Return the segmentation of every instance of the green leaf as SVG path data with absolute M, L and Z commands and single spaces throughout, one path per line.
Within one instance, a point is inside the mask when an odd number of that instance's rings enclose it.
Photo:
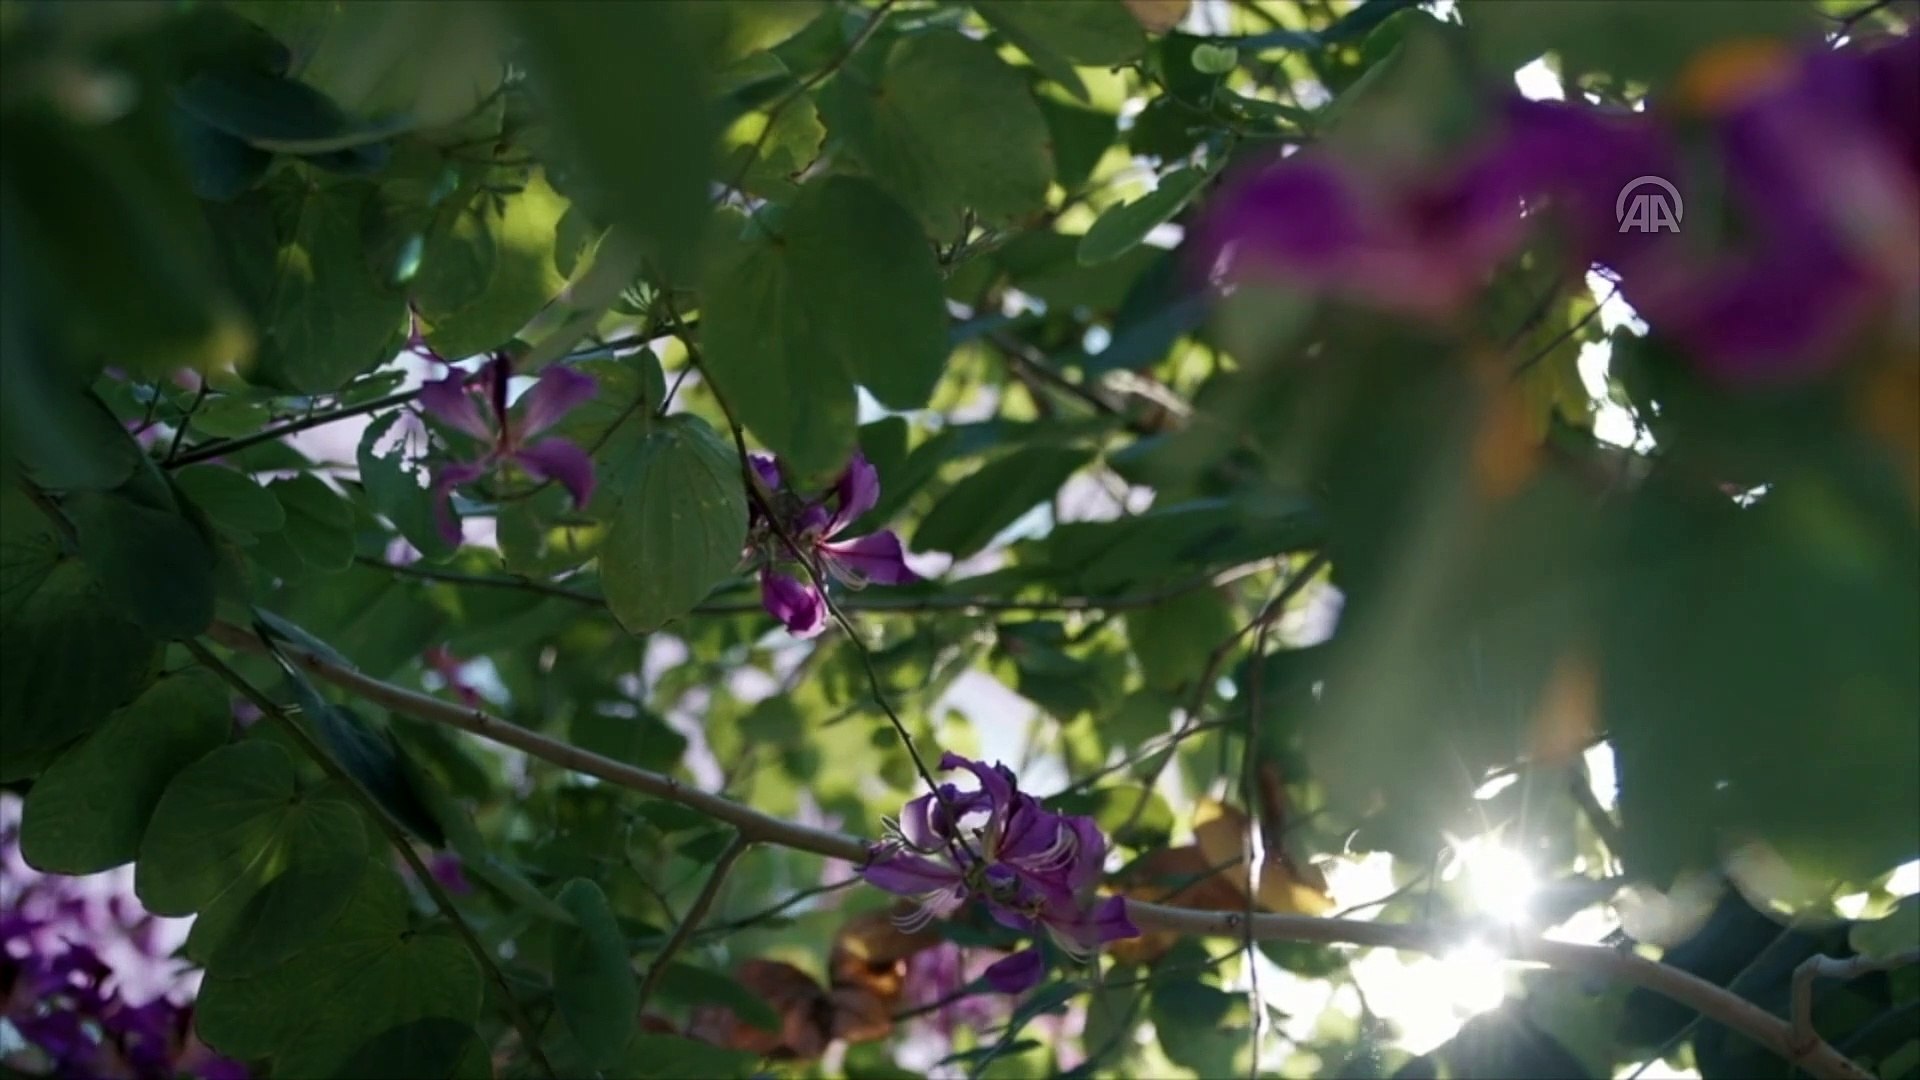
M 536 170 L 520 182 L 520 191 L 505 195 L 482 194 L 462 212 L 446 215 L 427 233 L 414 295 L 429 345 L 446 357 L 458 358 L 479 354 L 506 344 L 561 292 L 567 281 L 554 262 L 557 229 L 569 203 L 552 189 L 545 174 Z
M 976 0 L 974 6 L 988 21 L 1019 44 L 1021 38 L 1036 40 L 1076 63 L 1091 66 L 1121 65 L 1141 55 L 1147 41 L 1139 23 L 1122 4 L 1105 0 Z
M 234 280 L 260 327 L 261 338 L 255 377 L 268 384 L 305 393 L 335 391 L 357 375 L 393 357 L 403 340 L 407 324 L 406 298 L 374 275 L 364 256 L 360 221 L 374 187 L 363 181 L 324 181 L 289 169 L 249 196 L 217 209 L 213 217 L 226 248 Z
M 368 425 L 357 450 L 360 477 L 372 509 L 390 519 L 403 537 L 426 557 L 432 559 L 445 558 L 452 550 L 441 537 L 434 520 L 433 508 L 423 469 L 408 460 L 405 440 L 398 441 L 382 453 L 379 446 L 403 414 L 403 410 L 393 410 Z
M 638 1022 L 638 986 L 628 958 L 626 945 L 604 893 L 592 881 L 576 878 L 563 887 L 557 899 L 578 924 L 553 926 L 553 975 L 555 1004 L 590 1061 L 603 1068 L 618 1060 Z
M 293 760 L 278 744 L 251 739 L 216 750 L 179 772 L 162 794 L 140 845 L 135 888 L 144 906 L 161 915 L 189 915 L 199 910 L 235 883 L 272 844 L 287 815 L 297 806 L 298 788 Z
M 446 842 L 444 834 L 413 785 L 418 769 L 411 774 L 400 762 L 401 749 L 388 731 L 375 731 L 351 707 L 329 704 L 298 669 L 290 666 L 285 669 L 301 720 L 319 739 L 337 763 L 378 801 L 393 819 L 431 845 L 438 846 Z
M 192 465 L 173 473 L 174 484 L 224 533 L 240 543 L 250 543 L 256 535 L 276 531 L 285 524 L 285 512 L 279 500 L 250 477 L 233 469 L 214 465 Z
M 746 535 L 747 507 L 736 454 L 701 420 L 688 416 L 672 416 L 645 438 L 600 555 L 600 577 L 610 610 L 631 632 L 648 632 L 687 613 L 738 565 Z
M 1077 261 L 1084 266 L 1093 266 L 1116 258 L 1140 244 L 1153 229 L 1169 220 L 1188 203 L 1209 175 L 1206 170 L 1181 167 L 1163 176 L 1154 191 L 1136 200 L 1108 208 L 1082 237 L 1077 250 Z
M 227 695 L 220 681 L 201 669 L 192 669 L 159 679 L 132 702 L 113 713 L 96 732 L 54 760 L 29 791 L 23 812 L 20 839 L 22 854 L 31 865 L 48 872 L 75 875 L 94 873 L 132 861 L 163 790 L 176 773 L 226 741 L 232 724 Z
M 1046 122 L 1021 75 L 998 58 L 990 47 L 954 32 L 932 31 L 903 39 L 893 47 L 878 81 L 863 82 L 857 70 L 845 70 L 820 93 L 821 107 L 830 134 L 841 142 L 850 159 L 914 211 L 937 236 L 956 233 L 964 210 L 972 209 L 984 225 L 1007 225 L 1041 209 L 1053 174 Z
M 1849 936 L 1850 945 L 1861 955 L 1878 958 L 1889 958 L 1920 947 L 1920 894 L 1911 894 L 1899 899 L 1892 913 L 1881 919 L 1853 923 Z
M 219 66 L 201 72 L 174 90 L 175 101 L 196 119 L 215 129 L 267 151 L 295 154 L 322 154 L 382 140 L 408 128 L 411 122 L 399 118 L 375 123 L 356 122 L 321 91 L 299 81 L 264 72 Z
M 471 1024 L 444 1017 L 427 1017 L 391 1027 L 360 1046 L 341 1066 L 336 1075 L 371 1080 L 491 1080 L 493 1072 L 487 1045 L 480 1039 Z
M 727 1049 L 681 1036 L 651 1033 L 636 1035 L 628 1045 L 624 1065 L 618 1074 L 636 1080 L 681 1080 L 688 1077 L 700 1077 L 712 1080 L 741 1080 L 753 1074 L 758 1057 L 745 1051 Z
M 990 463 L 956 484 L 923 520 L 914 536 L 914 549 L 950 552 L 956 559 L 965 558 L 983 549 L 998 533 L 1036 505 L 1053 495 L 1073 473 L 1093 458 L 1092 451 L 1070 447 L 1032 445 Z
M 269 407 L 264 403 L 232 395 L 221 395 L 206 402 L 192 414 L 191 423 L 192 429 L 205 434 L 223 438 L 231 438 L 249 435 L 263 428 L 271 415 Z
M 854 449 L 856 413 L 851 381 L 865 384 L 883 404 L 902 409 L 924 406 L 941 373 L 946 353 L 946 318 L 934 256 L 905 212 L 871 184 L 851 178 L 831 177 L 808 186 L 768 232 L 727 245 L 710 268 L 703 293 L 702 338 L 706 368 L 743 423 L 801 476 L 825 475 L 841 467 Z
M 1895 794 L 1920 788 L 1920 759 L 1909 753 L 1920 705 L 1912 658 L 1920 653 L 1920 536 L 1902 496 L 1889 490 L 1881 503 L 1857 490 L 1872 471 L 1851 456 L 1826 462 L 1811 457 L 1781 476 L 1765 500 L 1745 510 L 1716 495 L 1681 496 L 1658 487 L 1637 500 L 1627 556 L 1636 560 L 1621 587 L 1609 591 L 1600 699 L 1617 757 L 1628 866 L 1660 878 L 1714 853 L 1724 835 L 1758 836 L 1807 876 L 1863 882 L 1912 857 L 1913 829 L 1894 808 Z M 1815 722 L 1831 714 L 1845 722 Z
M 133 698 L 147 682 L 161 646 L 102 596 L 100 582 L 86 564 L 63 549 L 52 526 L 11 483 L 0 491 L 0 657 L 0 727 L 7 735 L 0 743 L 0 780 L 11 780 L 36 774 L 55 749 L 99 725 L 111 711 Z
M 353 563 L 353 511 L 351 505 L 312 473 L 302 473 L 290 478 L 275 481 L 267 486 L 282 505 L 287 523 L 280 534 L 302 561 L 319 570 L 343 570 Z
M 584 2 L 524 4 L 513 8 L 514 27 L 527 42 L 529 72 L 571 161 L 580 169 L 588 202 L 603 212 L 606 222 L 627 225 L 670 274 L 692 269 L 709 215 L 707 187 L 718 133 L 713 105 L 700 60 L 702 11 L 695 5 L 664 3 L 608 5 Z
M 324 1077 L 357 1075 L 344 1067 L 361 1045 L 395 1027 L 418 1019 L 441 1017 L 470 1026 L 477 1017 L 481 999 L 481 974 L 471 955 L 450 934 L 409 926 L 406 896 L 392 870 L 369 867 L 340 916 L 321 939 L 274 968 L 240 977 L 210 970 L 196 1002 L 196 1027 L 201 1037 L 221 1052 L 241 1059 L 272 1058 L 275 1075 Z
M 204 368 L 245 360 L 250 338 L 244 315 L 221 287 L 205 220 L 177 156 L 163 95 L 145 91 L 130 83 L 132 111 L 109 123 L 70 124 L 52 120 L 53 111 L 8 117 L 6 132 L 7 154 L 1 178 L 8 224 L 8 260 L 32 266 L 34 307 L 9 310 L 27 322 L 45 319 L 43 347 L 61 347 L 76 356 L 104 357 L 140 376 L 158 376 L 182 367 Z M 10 295 L 25 287 L 8 281 Z M 9 367 L 20 360 L 9 348 Z
M 249 869 L 244 880 L 215 898 L 197 918 L 193 934 L 209 969 L 235 977 L 269 970 L 322 936 L 349 903 L 361 876 L 370 864 L 368 828 L 360 812 L 337 787 L 306 792 L 281 823 L 271 849 Z
M 78 492 L 63 506 L 78 530 L 81 553 L 98 576 L 103 596 L 127 610 L 144 629 L 161 638 L 189 637 L 200 632 L 212 621 L 214 606 L 214 553 L 196 528 L 178 513 L 151 507 L 119 493 Z
M 1178 690 L 1203 675 L 1212 651 L 1232 636 L 1236 628 L 1230 607 L 1216 589 L 1206 588 L 1186 592 L 1154 606 L 1126 615 L 1128 640 L 1141 666 L 1145 683 L 1156 690 Z

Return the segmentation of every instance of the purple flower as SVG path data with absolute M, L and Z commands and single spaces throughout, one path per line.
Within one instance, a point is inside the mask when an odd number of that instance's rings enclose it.
M 760 580 L 764 607 L 796 635 L 809 638 L 824 629 L 828 612 L 825 599 L 812 580 L 829 578 L 855 590 L 872 583 L 897 586 L 921 580 L 906 564 L 903 544 L 891 530 L 882 530 L 859 537 L 843 537 L 845 530 L 877 504 L 880 492 L 877 471 L 858 451 L 829 492 L 816 501 L 802 500 L 789 490 L 774 458 L 751 454 L 748 461 L 759 482 L 767 489 L 768 504 L 781 522 L 777 530 L 756 505 L 752 518 L 746 557 L 763 559 Z
M 1683 78 L 1668 115 L 1618 112 L 1583 104 L 1504 98 L 1483 136 L 1429 177 L 1386 177 L 1336 156 L 1308 152 L 1288 158 L 1229 186 L 1198 235 L 1201 258 L 1234 277 L 1276 278 L 1399 314 L 1442 321 L 1463 312 L 1501 263 L 1516 255 L 1537 226 L 1554 232 L 1578 270 L 1597 263 L 1615 272 L 1625 297 L 1658 332 L 1679 344 L 1711 375 L 1740 383 L 1774 382 L 1819 374 L 1874 317 L 1920 305 L 1920 91 L 1911 73 L 1920 63 L 1920 38 L 1909 36 L 1878 47 L 1811 50 L 1800 57 L 1736 42 L 1703 52 Z M 1677 186 L 1683 200 L 1685 232 L 1626 227 L 1620 201 L 1650 176 Z M 1717 191 L 1737 228 L 1721 236 L 1706 197 Z
M 487 449 L 474 459 L 442 463 L 433 475 L 432 492 L 438 529 L 445 542 L 456 546 L 462 538 L 459 523 L 451 508 L 452 489 L 486 476 L 508 461 L 538 480 L 559 482 L 571 495 L 576 506 L 584 506 L 592 494 L 595 473 L 590 456 L 580 446 L 561 438 L 535 439 L 573 409 L 592 397 L 596 382 L 589 376 L 558 365 L 544 370 L 533 386 L 510 409 L 506 396 L 512 367 L 504 355 L 497 355 L 472 375 L 457 370 L 423 385 L 420 398 L 427 413 L 448 426 L 485 443 Z
M 939 763 L 943 770 L 966 768 L 979 780 L 979 788 L 965 792 L 950 784 L 910 801 L 860 873 L 872 886 L 913 899 L 916 905 L 897 921 L 910 932 L 950 915 L 973 898 L 984 902 L 990 915 L 1004 926 L 1032 933 L 1044 932 L 1070 955 L 1085 958 L 1106 942 L 1138 935 L 1119 897 L 1100 900 L 1093 894 L 1104 866 L 1107 842 L 1090 817 L 1055 814 L 1018 789 L 1016 778 L 1003 764 L 986 765 L 948 752 Z M 1009 985 L 1037 979 L 1036 958 L 1007 964 L 997 977 Z

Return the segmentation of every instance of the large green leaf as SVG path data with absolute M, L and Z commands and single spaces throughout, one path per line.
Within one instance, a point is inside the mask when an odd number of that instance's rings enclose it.
M 1037 504 L 1054 494 L 1075 471 L 1092 459 L 1092 451 L 1071 447 L 1038 445 L 1024 448 L 990 463 L 964 479 L 942 498 L 925 518 L 914 535 L 915 549 L 951 552 L 955 558 L 964 558 L 984 548 L 997 534 Z
M 393 357 L 403 340 L 407 323 L 406 297 L 375 276 L 363 252 L 361 219 L 374 188 L 367 182 L 325 180 L 290 169 L 253 194 L 218 209 L 213 219 L 226 248 L 233 282 L 247 302 L 261 330 L 256 376 L 265 383 L 310 394 L 337 390 L 355 376 Z
M 834 176 L 809 185 L 786 211 L 750 238 L 730 244 L 712 264 L 703 292 L 702 333 L 707 369 L 744 424 L 801 475 L 825 474 L 842 466 L 854 447 L 856 415 L 850 382 L 863 383 L 884 403 L 897 409 L 924 406 L 942 370 L 946 349 L 944 305 L 932 253 L 905 212 L 869 182 Z
M 0 743 L 0 781 L 30 776 L 43 767 L 52 751 L 97 726 L 111 711 L 134 697 L 146 682 L 160 653 L 159 643 L 103 597 L 100 582 L 88 565 L 63 548 L 54 528 L 11 483 L 0 491 L 0 657 L 0 727 L 7 735 Z
M 1920 651 L 1920 545 L 1907 508 L 1855 499 L 1845 485 L 1869 473 L 1862 463 L 1834 462 L 1797 469 L 1757 506 L 1743 510 L 1707 495 L 1685 500 L 1661 488 L 1647 493 L 1636 508 L 1630 548 L 1640 565 L 1610 597 L 1602 672 L 1603 717 L 1617 754 L 1628 865 L 1661 879 L 1743 837 L 1762 838 L 1806 874 L 1861 883 L 1912 857 L 1916 837 L 1908 798 L 1920 785 L 1920 759 L 1912 754 L 1920 702 L 1913 664 Z
M 635 1036 L 628 1048 L 620 1075 L 640 1080 L 674 1080 L 685 1077 L 701 1077 L 716 1080 L 739 1080 L 753 1074 L 756 1056 L 743 1051 L 726 1049 L 678 1035 L 648 1033 Z
M 365 1080 L 491 1080 L 493 1072 L 488 1049 L 470 1023 L 437 1016 L 409 1021 L 388 1029 L 361 1045 L 339 1069 L 337 1075 Z
M 409 458 L 405 439 L 383 447 L 396 422 L 406 414 L 395 409 L 371 423 L 363 435 L 356 454 L 361 481 L 372 509 L 386 516 L 405 539 L 428 558 L 444 558 L 453 551 L 440 534 L 436 525 L 424 469 Z
M 633 632 L 648 632 L 687 613 L 738 565 L 746 535 L 747 508 L 737 455 L 700 419 L 680 415 L 664 422 L 643 440 L 599 557 L 602 586 L 611 610 Z
M 146 908 L 163 915 L 187 915 L 196 912 L 233 885 L 272 847 L 277 834 L 298 803 L 299 786 L 292 758 L 277 744 L 251 739 L 214 751 L 178 773 L 162 794 L 140 846 L 135 888 Z
M 552 930 L 555 1003 L 577 1041 L 593 1062 L 605 1068 L 619 1059 L 638 1023 L 638 987 L 627 954 L 626 944 L 604 893 L 590 880 L 576 878 L 560 890 L 557 900 L 573 916 L 576 925 L 555 924 Z
M 820 95 L 829 134 L 840 141 L 853 162 L 912 209 L 939 236 L 954 234 L 966 209 L 990 226 L 1010 224 L 1042 208 L 1053 173 L 1047 124 L 1022 77 L 996 56 L 990 47 L 954 32 L 934 31 L 906 38 L 894 46 L 878 79 L 868 83 L 854 68 L 843 72 Z
M 194 465 L 177 471 L 172 477 L 176 485 L 225 535 L 243 543 L 250 542 L 257 534 L 275 532 L 285 524 L 285 512 L 279 501 L 252 478 L 233 469 L 214 465 Z
M 245 360 L 250 335 L 238 307 L 221 287 L 206 224 L 175 151 L 163 96 L 129 84 L 131 111 L 111 123 L 79 125 L 41 119 L 41 110 L 12 112 L 4 126 L 8 151 L 0 178 L 6 209 L 9 254 L 30 264 L 44 308 L 9 311 L 25 321 L 47 320 L 48 337 L 86 356 L 111 356 L 115 364 L 144 375 L 157 375 L 185 366 L 200 368 Z
M 1145 49 L 1146 39 L 1140 24 L 1123 4 L 1105 0 L 976 0 L 974 6 L 986 19 L 1025 47 L 1023 39 L 1036 41 L 1076 63 L 1086 65 L 1119 65 L 1135 58 Z
M 127 611 L 137 623 L 157 637 L 176 638 L 198 634 L 213 620 L 215 553 L 191 522 L 173 510 L 157 508 L 118 492 L 80 492 L 71 497 L 64 508 L 77 527 L 81 553 L 99 579 L 104 596 Z
M 439 1017 L 471 1026 L 481 1005 L 481 974 L 471 955 L 448 933 L 410 926 L 404 892 L 393 871 L 370 867 L 325 936 L 271 969 L 238 977 L 210 970 L 195 1006 L 199 1036 L 221 1052 L 243 1059 L 271 1058 L 277 1075 L 312 1077 L 353 1076 L 344 1066 L 360 1047 L 391 1029 L 415 1020 Z M 456 1043 L 445 1048 L 451 1057 L 465 1054 Z M 451 1076 L 453 1062 L 443 1066 Z
M 468 192 L 469 205 L 439 214 L 424 238 L 414 296 L 429 344 L 446 357 L 462 358 L 503 346 L 561 291 L 567 280 L 556 265 L 555 250 L 558 226 L 569 204 L 549 186 L 545 173 L 535 171 L 513 182 L 520 189 L 509 194 Z
M 1203 675 L 1212 651 L 1232 636 L 1235 626 L 1231 610 L 1217 590 L 1196 589 L 1127 616 L 1128 639 L 1149 687 L 1174 691 Z
M 301 802 L 281 823 L 271 850 L 251 867 L 243 880 L 214 899 L 196 920 L 191 941 L 210 970 L 237 977 L 269 970 L 322 936 L 348 904 L 363 873 L 373 862 L 368 853 L 369 834 L 364 817 L 338 788 L 322 788 L 303 795 Z
M 131 861 L 166 786 L 180 770 L 226 742 L 232 723 L 226 691 L 216 678 L 198 668 L 160 678 L 132 702 L 113 713 L 95 733 L 57 758 L 35 782 L 24 807 L 20 839 L 23 857 L 43 871 L 75 875 L 93 873 Z
M 691 270 L 709 216 L 707 187 L 718 130 L 701 59 L 701 23 L 709 16 L 696 5 L 670 2 L 610 5 L 569 0 L 558 3 L 523 4 L 514 8 L 514 27 L 526 41 L 530 71 L 570 160 L 582 173 L 583 192 L 609 223 L 627 224 L 669 272 Z
M 341 570 L 352 564 L 353 507 L 312 473 L 301 474 L 269 484 L 268 489 L 282 503 L 286 524 L 279 536 L 303 562 L 319 570 Z

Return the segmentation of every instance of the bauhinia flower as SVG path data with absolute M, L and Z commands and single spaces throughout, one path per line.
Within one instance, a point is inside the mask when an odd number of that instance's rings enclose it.
M 1046 935 L 1062 950 L 1078 959 L 1088 957 L 1106 942 L 1138 936 L 1121 897 L 1099 898 L 1094 891 L 1104 867 L 1108 843 L 1090 817 L 1055 814 L 1018 789 L 1016 776 L 1002 764 L 987 765 L 947 752 L 940 761 L 941 770 L 967 769 L 980 781 L 977 790 L 964 791 L 949 783 L 909 802 L 860 873 L 869 884 L 915 901 L 896 922 L 911 932 L 953 914 L 971 900 L 982 901 L 993 919 L 1012 929 Z M 1024 950 L 997 963 L 984 974 L 991 985 L 1004 992 L 1017 993 L 1037 983 L 1045 967 L 1036 950 Z
M 848 527 L 876 505 L 880 491 L 876 469 L 857 451 L 831 490 L 817 500 L 804 500 L 789 490 L 774 458 L 750 455 L 750 465 L 769 493 L 771 510 L 779 519 L 779 528 L 755 507 L 751 517 L 746 558 L 761 560 L 760 582 L 764 607 L 797 636 L 814 636 L 824 628 L 827 615 L 826 600 L 813 581 L 830 579 L 855 590 L 870 584 L 899 585 L 921 580 L 905 563 L 903 544 L 891 530 L 882 530 L 858 537 L 843 536 Z
M 1276 278 L 1417 318 L 1443 320 L 1460 314 L 1538 225 L 1551 229 L 1578 268 L 1605 266 L 1620 280 L 1624 299 L 1714 376 L 1741 382 L 1774 382 L 1818 375 L 1876 318 L 1920 309 L 1920 86 L 1920 35 L 1888 42 L 1793 52 L 1769 43 L 1732 42 L 1704 51 L 1682 74 L 1672 95 L 1646 112 L 1623 112 L 1580 103 L 1501 98 L 1481 136 L 1427 174 L 1389 175 L 1340 156 L 1308 151 L 1238 180 L 1217 203 L 1200 233 L 1200 257 L 1236 277 Z M 1671 228 L 1625 215 L 1634 193 L 1656 192 L 1654 180 L 1681 194 Z
M 485 444 L 478 456 L 445 462 L 434 471 L 431 489 L 438 532 L 449 545 L 459 544 L 462 530 L 450 504 L 453 490 L 489 474 L 510 463 L 537 480 L 558 482 L 568 491 L 577 507 L 586 505 L 594 486 L 594 466 L 585 450 L 565 438 L 537 438 L 573 409 L 592 397 L 596 385 L 591 376 L 560 366 L 548 367 L 511 407 L 506 400 L 512 365 L 504 355 L 495 355 L 482 369 L 471 374 L 457 370 L 423 385 L 420 398 L 428 416 Z

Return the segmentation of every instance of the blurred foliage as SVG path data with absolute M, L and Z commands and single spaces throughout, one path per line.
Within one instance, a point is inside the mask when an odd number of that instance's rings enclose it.
M 755 848 L 732 870 L 699 931 L 664 954 L 732 834 L 700 815 L 345 699 L 258 655 L 229 661 L 295 721 L 258 724 L 183 647 L 220 619 L 777 815 L 874 836 L 920 784 L 868 677 L 922 746 L 1004 757 L 1114 838 L 1113 889 L 1202 908 L 1474 919 L 1466 839 L 1496 837 L 1543 880 L 1535 922 L 1602 913 L 1626 881 L 1662 905 L 1665 959 L 1783 1015 L 1799 960 L 1915 944 L 1887 875 L 1920 854 L 1920 373 L 1896 327 L 1815 383 L 1775 393 L 1709 382 L 1654 328 L 1622 324 L 1538 249 L 1501 271 L 1469 325 L 1413 327 L 1302 294 L 1247 286 L 1217 305 L 1181 240 L 1232 168 L 1322 140 L 1414 170 L 1483 121 L 1484 91 L 1539 57 L 1573 94 L 1655 104 L 1701 49 L 1737 38 L 1912 30 L 1912 5 L 1462 0 L 1450 15 L 1400 0 L 1081 0 L 361 4 L 324 0 L 176 4 L 0 2 L 0 658 L 0 781 L 25 794 L 24 854 L 37 868 L 79 874 L 136 861 L 140 899 L 156 913 L 195 915 L 199 1037 L 268 1076 L 607 1076 L 1218 1075 L 1259 1072 L 1351 1076 L 1603 1076 L 1657 1054 L 1719 1078 L 1786 1074 L 1787 1065 L 1662 999 L 1542 976 L 1437 1044 L 1412 1047 L 1369 1003 L 1349 954 L 1272 942 L 1257 956 L 1325 1014 L 1255 1017 L 1252 964 L 1231 943 L 1141 939 L 1009 1003 L 975 981 L 1014 934 L 973 912 L 909 937 L 817 855 Z M 865 638 L 792 639 L 761 613 L 748 566 L 740 446 L 778 454 L 801 491 L 824 488 L 858 446 L 879 470 L 881 501 L 848 534 L 895 526 L 933 581 L 833 594 Z M 452 496 L 477 531 L 453 546 L 435 526 L 436 435 L 413 411 L 426 349 L 587 371 L 598 390 L 553 431 L 593 455 L 599 489 L 584 507 L 530 476 L 498 475 Z M 1899 972 L 1821 989 L 1820 1034 L 1889 1075 L 1920 1076 L 1919 981 Z M 393 837 L 458 870 L 454 926 L 388 848 Z M 1588 789 L 1592 747 L 1618 762 L 1617 816 Z M 1387 896 L 1341 892 L 1370 853 L 1393 867 Z M 1676 900 L 1701 873 L 1731 878 L 1707 914 Z M 1260 881 L 1237 864 L 1259 833 Z

